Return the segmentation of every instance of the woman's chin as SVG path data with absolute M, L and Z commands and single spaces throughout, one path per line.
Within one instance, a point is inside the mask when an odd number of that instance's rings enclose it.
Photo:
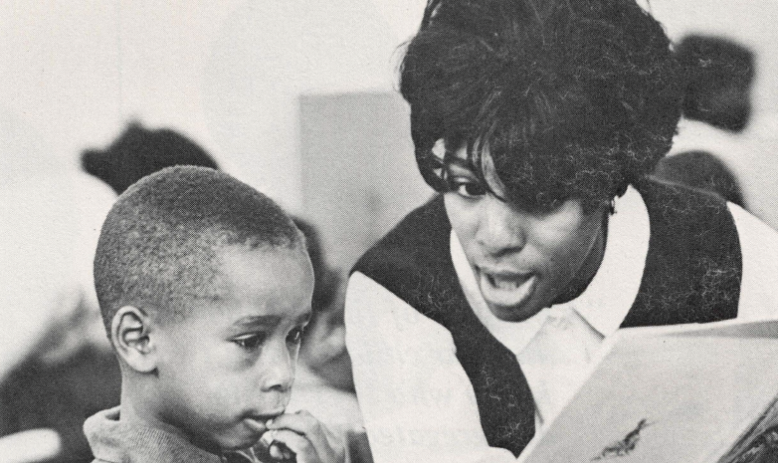
M 542 308 L 531 302 L 533 301 L 527 301 L 523 304 L 511 306 L 507 306 L 487 301 L 487 305 L 494 316 L 503 321 L 516 322 L 521 322 L 526 320 L 537 314 Z

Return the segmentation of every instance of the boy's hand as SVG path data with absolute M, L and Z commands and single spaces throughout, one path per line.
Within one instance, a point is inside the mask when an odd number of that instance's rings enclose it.
M 345 448 L 343 443 L 328 429 L 307 411 L 297 411 L 299 412 L 279 416 L 267 423 L 268 430 L 261 438 L 262 442 L 266 444 L 271 457 L 283 461 L 295 461 L 299 463 L 343 463 L 345 459 Z M 295 460 L 291 459 L 293 451 Z

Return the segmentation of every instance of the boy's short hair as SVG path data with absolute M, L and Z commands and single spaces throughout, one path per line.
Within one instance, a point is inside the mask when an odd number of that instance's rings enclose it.
M 437 192 L 448 189 L 440 174 L 440 165 L 431 151 L 437 140 L 444 139 L 447 152 L 466 146 L 471 163 L 483 182 L 481 150 L 487 148 L 511 201 L 531 208 L 544 206 L 559 200 L 578 197 L 591 206 L 608 201 L 653 169 L 656 163 L 670 148 L 680 114 L 681 94 L 677 63 L 670 49 L 670 41 L 659 23 L 632 0 L 429 0 L 419 33 L 409 42 L 401 68 L 401 90 L 411 109 L 411 128 L 417 162 L 424 178 Z
M 105 326 L 109 333 L 113 316 L 121 306 L 133 305 L 158 315 L 160 321 L 182 320 L 197 300 L 218 300 L 220 296 L 219 252 L 230 246 L 244 246 L 250 249 L 265 247 L 304 248 L 304 238 L 292 221 L 276 203 L 253 188 L 224 173 L 208 168 L 188 166 L 179 166 L 164 169 L 139 181 L 122 194 L 110 211 L 102 228 L 94 263 L 95 284 Z

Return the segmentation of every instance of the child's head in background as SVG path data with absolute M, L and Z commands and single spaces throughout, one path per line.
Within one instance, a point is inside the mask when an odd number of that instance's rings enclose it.
M 112 207 L 103 227 L 95 259 L 95 281 L 104 322 L 122 368 L 122 419 L 139 419 L 152 426 L 184 434 L 193 444 L 206 449 L 231 450 L 253 446 L 266 430 L 266 421 L 283 413 L 289 398 L 302 330 L 310 317 L 313 276 L 303 237 L 289 217 L 269 198 L 226 174 L 208 168 L 174 167 L 153 174 L 129 188 Z
M 354 391 L 353 378 L 350 358 L 346 349 L 345 340 L 344 311 L 345 281 L 340 272 L 328 264 L 322 243 L 317 228 L 311 223 L 299 217 L 293 217 L 294 222 L 306 238 L 306 246 L 313 265 L 315 280 L 312 304 L 312 316 L 310 324 L 306 330 L 300 356 L 300 360 L 306 364 L 312 371 L 328 385 L 344 391 Z
M 118 137 L 105 149 L 87 149 L 81 153 L 81 166 L 84 171 L 108 184 L 117 194 L 121 194 L 130 186 L 142 178 L 166 167 L 181 165 L 202 166 L 219 170 L 217 163 L 205 149 L 185 135 L 169 128 L 149 129 L 137 121 L 130 123 Z

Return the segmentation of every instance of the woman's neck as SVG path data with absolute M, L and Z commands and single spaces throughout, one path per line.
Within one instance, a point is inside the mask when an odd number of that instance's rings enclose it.
M 611 215 L 608 209 L 602 212 L 603 216 L 602 224 L 595 239 L 590 251 L 581 267 L 576 275 L 567 287 L 560 294 L 555 300 L 553 304 L 561 304 L 573 300 L 583 293 L 594 278 L 599 270 L 603 260 L 607 243 L 608 233 L 608 223 Z

